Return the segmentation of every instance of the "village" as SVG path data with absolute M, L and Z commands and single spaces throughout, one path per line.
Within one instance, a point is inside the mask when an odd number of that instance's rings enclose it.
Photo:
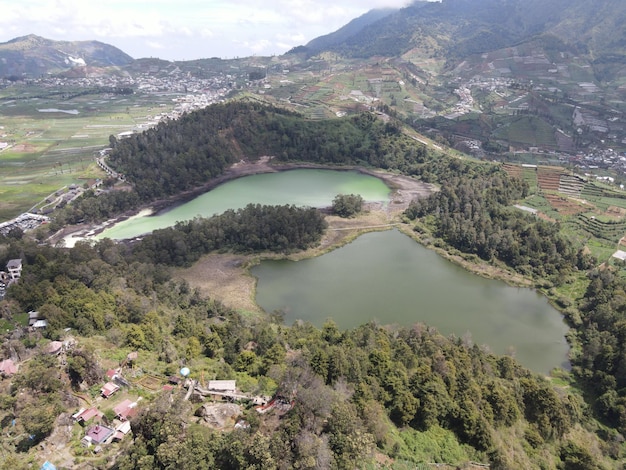
M 215 429 L 225 431 L 248 427 L 248 423 L 242 417 L 246 408 L 262 415 L 273 410 L 284 415 L 293 405 L 293 397 L 269 396 L 242 392 L 234 379 L 215 379 L 205 380 L 203 372 L 197 377 L 184 364 L 177 373 L 167 375 L 146 369 L 140 351 L 130 351 L 120 363 L 114 364 L 109 360 L 102 360 L 100 383 L 90 387 L 82 383 L 72 394 L 71 401 L 77 404 L 71 414 L 62 413 L 56 420 L 55 429 L 49 438 L 39 443 L 41 454 L 47 458 L 40 468 L 54 470 L 58 464 L 65 468 L 71 467 L 73 463 L 66 458 L 105 454 L 109 448 L 126 439 L 132 434 L 131 419 L 158 394 L 178 394 L 198 408 L 195 415 L 198 422 Z M 83 347 L 67 327 L 59 340 L 46 340 L 43 334 L 48 325 L 47 319 L 38 312 L 30 311 L 23 320 L 4 318 L 6 324 L 13 323 L 14 330 L 7 329 L 6 333 L 11 338 L 29 338 L 36 341 L 37 347 L 29 350 L 8 348 L 8 356 L 0 359 L 0 388 L 6 390 L 20 377 L 20 368 L 38 355 L 52 357 L 61 370 L 65 369 L 74 351 Z M 0 271 L 0 292 L 3 296 L 7 287 L 21 281 L 23 265 L 21 259 L 11 259 L 6 266 L 6 271 Z M 9 429 L 7 437 L 11 439 L 21 438 Z M 13 429 L 18 424 L 13 420 Z

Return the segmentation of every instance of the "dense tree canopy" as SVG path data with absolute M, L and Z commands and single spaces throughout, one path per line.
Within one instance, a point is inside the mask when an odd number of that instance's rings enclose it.
M 431 227 L 433 234 L 463 253 L 474 254 L 487 261 L 499 260 L 520 273 L 548 279 L 557 284 L 561 283 L 566 275 L 576 269 L 587 269 L 591 264 L 590 258 L 575 250 L 573 246 L 560 232 L 559 225 L 544 221 L 511 206 L 514 202 L 526 196 L 526 185 L 520 180 L 507 177 L 503 172 L 493 172 L 477 178 L 451 177 L 443 181 L 440 191 L 425 199 L 413 201 L 405 213 L 409 218 L 422 220 L 422 227 Z
M 347 218 L 356 216 L 362 209 L 363 203 L 363 199 L 360 195 L 350 194 L 347 195 L 343 194 L 339 194 L 333 199 L 332 208 L 333 213 L 341 217 Z
M 188 222 L 179 222 L 174 227 L 158 230 L 146 236 L 134 251 L 138 259 L 173 266 L 189 265 L 202 255 L 215 250 L 230 250 L 242 252 L 265 251 L 286 252 L 305 249 L 319 241 L 327 225 L 321 213 L 316 209 L 291 206 L 264 206 L 251 204 L 237 211 L 229 210 L 222 214 L 207 219 L 197 218 Z
M 428 155 L 424 146 L 401 134 L 399 128 L 391 123 L 385 124 L 369 112 L 346 118 L 316 121 L 307 120 L 295 113 L 259 103 L 241 101 L 213 105 L 186 115 L 175 121 L 164 122 L 149 130 L 122 140 L 112 139 L 113 147 L 109 160 L 111 165 L 132 183 L 142 201 L 150 201 L 194 188 L 223 173 L 226 168 L 243 158 L 255 160 L 262 156 L 272 156 L 283 162 L 303 161 L 327 164 L 357 164 L 406 170 L 413 164 L 423 160 Z

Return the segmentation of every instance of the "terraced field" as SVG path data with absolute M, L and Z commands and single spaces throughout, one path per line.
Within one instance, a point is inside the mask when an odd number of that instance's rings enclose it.
M 616 243 L 618 243 L 626 233 L 626 220 L 620 220 L 614 221 L 608 220 L 602 220 L 592 215 L 584 214 L 578 214 L 577 219 L 582 228 L 596 237 Z
M 0 222 L 10 219 L 25 211 L 63 186 L 78 184 L 105 176 L 95 164 L 94 157 L 98 150 L 108 146 L 110 135 L 137 129 L 160 113 L 170 111 L 174 105 L 170 96 L 160 95 L 112 95 L 108 94 L 84 95 L 68 98 L 58 95 L 51 95 L 45 98 L 27 96 L 41 94 L 45 91 L 31 87 L 12 91 L 20 99 L 11 99 L 6 88 L 0 98 L 0 141 L 8 143 L 8 147 L 0 152 Z
M 563 168 L 546 166 L 525 166 L 517 164 L 506 163 L 502 167 L 509 175 L 522 178 L 528 183 L 530 196 L 520 203 L 538 211 L 538 216 L 545 220 L 560 223 L 563 230 L 572 240 L 589 248 L 594 256 L 601 262 L 609 260 L 619 243 L 626 242 L 626 193 L 614 187 L 586 179 L 577 175 L 567 173 Z
M 537 173 L 538 187 L 543 191 L 558 191 L 559 189 L 561 177 L 564 173 L 564 169 L 557 167 L 552 167 L 538 166 L 537 169 Z

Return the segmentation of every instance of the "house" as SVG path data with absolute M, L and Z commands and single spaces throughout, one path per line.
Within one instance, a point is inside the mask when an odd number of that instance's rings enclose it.
M 119 425 L 116 429 L 115 436 L 114 434 L 113 439 L 117 441 L 121 441 L 131 430 L 131 426 L 129 421 L 125 421 Z
M 211 391 L 215 391 L 229 393 L 236 393 L 236 380 L 211 380 L 208 384 L 208 389 Z
M 12 259 L 6 264 L 7 270 L 9 275 L 12 280 L 16 280 L 21 277 L 22 267 L 22 259 Z
M 17 373 L 18 369 L 17 365 L 10 359 L 6 359 L 0 362 L 0 375 L 4 376 L 5 377 L 9 377 Z
M 101 389 L 101 393 L 104 398 L 108 398 L 119 390 L 120 388 L 118 385 L 112 382 L 107 382 Z
M 39 312 L 35 311 L 29 311 L 28 314 L 28 318 L 29 318 L 28 322 L 28 326 L 31 327 L 40 319 L 40 315 Z
M 126 399 L 112 409 L 115 413 L 116 417 L 122 421 L 126 421 L 137 413 L 137 403 L 130 400 Z
M 47 320 L 43 319 L 41 320 L 37 320 L 37 321 L 33 323 L 32 327 L 33 329 L 37 329 L 46 328 L 47 326 Z
M 85 442 L 89 444 L 87 448 L 91 443 L 100 444 L 104 443 L 107 439 L 113 435 L 115 431 L 107 426 L 97 425 L 91 428 L 87 431 L 86 435 L 81 442 L 85 441 Z
M 72 416 L 73 419 L 82 425 L 86 424 L 91 420 L 96 417 L 100 418 L 104 415 L 97 408 L 93 407 L 91 408 L 78 410 L 80 411 L 73 415 Z

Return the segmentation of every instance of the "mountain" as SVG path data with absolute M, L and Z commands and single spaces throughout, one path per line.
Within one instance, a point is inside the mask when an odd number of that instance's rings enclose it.
M 43 74 L 51 74 L 63 72 L 76 67 L 96 67 L 123 66 L 132 63 L 134 59 L 116 47 L 97 41 L 57 41 L 46 39 L 32 34 L 16 38 L 4 43 L 0 43 L 0 77 L 21 76 L 37 77 Z
M 353 58 L 365 58 L 375 56 L 395 57 L 414 51 L 458 62 L 471 55 L 497 50 L 544 37 L 551 43 L 562 42 L 564 46 L 590 60 L 599 70 L 613 78 L 626 60 L 626 29 L 622 26 L 626 20 L 626 3 L 621 0 L 548 0 L 444 0 L 440 2 L 430 2 L 418 0 L 406 7 L 367 23 L 362 24 L 360 28 L 346 26 L 334 33 L 313 40 L 309 44 Z
M 349 38 L 359 33 L 364 28 L 379 20 L 388 16 L 398 11 L 398 9 L 390 8 L 374 9 L 353 20 L 335 32 L 316 38 L 307 43 L 305 47 L 309 53 L 314 54 L 340 44 Z

